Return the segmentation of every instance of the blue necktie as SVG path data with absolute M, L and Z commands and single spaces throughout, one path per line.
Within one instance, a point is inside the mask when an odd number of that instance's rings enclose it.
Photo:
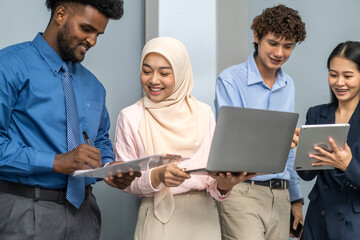
M 64 94 L 65 99 L 66 119 L 67 150 L 70 151 L 77 147 L 80 143 L 80 136 L 79 121 L 78 112 L 74 90 L 68 66 L 65 62 L 62 67 L 62 77 L 61 77 Z M 66 194 L 66 197 L 69 202 L 77 208 L 80 207 L 85 197 L 85 178 L 81 177 L 75 177 L 69 174 L 68 178 L 68 182 Z

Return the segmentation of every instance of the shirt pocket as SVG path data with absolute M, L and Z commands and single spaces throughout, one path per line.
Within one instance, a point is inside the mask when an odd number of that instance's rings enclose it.
M 97 135 L 101 119 L 102 113 L 103 104 L 100 102 L 95 101 L 91 100 L 84 100 L 85 118 L 85 129 L 83 130 L 86 130 L 91 140 L 94 141 Z

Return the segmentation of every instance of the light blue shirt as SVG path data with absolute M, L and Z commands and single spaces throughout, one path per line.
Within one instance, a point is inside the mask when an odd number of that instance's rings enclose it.
M 15 182 L 20 182 L 27 185 L 36 185 L 47 188 L 65 188 L 68 175 L 52 172 L 55 154 L 67 152 L 66 133 L 66 121 L 64 95 L 61 80 L 61 68 L 63 61 L 60 57 L 48 44 L 39 33 L 32 42 L 26 42 L 8 47 L 0 51 L 0 180 Z M 112 145 L 107 133 L 110 127 L 110 122 L 107 110 L 105 106 L 105 89 L 95 76 L 80 64 L 71 64 L 74 88 L 79 114 L 79 121 L 80 131 L 86 130 L 92 143 L 101 151 L 103 164 L 114 160 Z M 94 183 L 96 179 L 87 177 L 86 184 Z M 81 139 L 83 144 L 85 139 Z
M 250 108 L 270 110 L 292 112 L 294 111 L 295 91 L 295 87 L 292 78 L 280 69 L 277 72 L 277 78 L 271 89 L 266 85 L 261 76 L 254 59 L 254 55 L 249 55 L 247 62 L 227 68 L 218 76 L 216 83 L 216 94 L 215 101 L 216 115 L 217 115 L 221 106 L 230 106 Z M 285 171 L 282 173 L 257 176 L 251 180 L 264 181 L 272 179 L 281 179 L 289 181 L 289 186 L 290 200 L 293 201 L 302 198 L 301 192 L 299 186 L 299 178 L 296 172 L 293 168 L 294 164 L 294 150 L 291 150 L 289 154 Z

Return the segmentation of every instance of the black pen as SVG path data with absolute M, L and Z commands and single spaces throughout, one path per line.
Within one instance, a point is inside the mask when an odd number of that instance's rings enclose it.
M 83 132 L 84 133 L 82 133 L 86 143 L 91 146 L 92 146 L 92 144 L 86 131 L 85 129 Z

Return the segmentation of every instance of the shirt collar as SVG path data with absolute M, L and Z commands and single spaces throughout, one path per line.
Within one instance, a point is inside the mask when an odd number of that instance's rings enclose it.
M 250 85 L 258 83 L 263 82 L 262 76 L 261 75 L 259 71 L 254 58 L 254 54 L 251 54 L 248 58 L 248 80 L 247 84 Z M 278 88 L 284 87 L 287 83 L 287 81 L 284 75 L 284 73 L 282 69 L 280 67 L 277 71 L 277 77 L 274 86 L 278 85 L 277 89 Z
M 42 33 L 38 33 L 35 38 L 34 37 L 33 43 L 35 47 L 38 51 L 40 55 L 50 67 L 55 76 L 56 75 L 57 75 L 62 67 L 63 61 L 56 51 L 48 44 L 42 36 Z

